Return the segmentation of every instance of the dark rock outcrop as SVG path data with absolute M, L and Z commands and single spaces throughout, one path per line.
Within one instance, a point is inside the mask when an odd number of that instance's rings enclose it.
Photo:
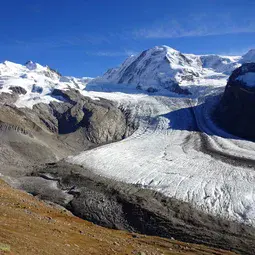
M 214 113 L 214 117 L 217 123 L 228 132 L 245 139 L 255 140 L 255 86 L 249 85 L 244 81 L 242 79 L 243 75 L 249 73 L 253 73 L 255 76 L 255 63 L 247 63 L 236 69 L 232 74 L 229 79 L 223 95 L 218 106 L 216 108 Z M 254 85 L 255 85 L 255 78 L 254 80 Z
M 9 89 L 13 91 L 15 93 L 21 95 L 25 95 L 27 93 L 26 89 L 23 88 L 19 86 L 11 86 Z
M 93 100 L 87 97 L 82 96 L 78 91 L 74 90 L 63 91 L 55 89 L 51 94 L 59 98 L 63 98 L 66 102 L 61 104 L 65 104 L 59 109 L 60 104 L 53 103 L 49 104 L 53 111 L 53 115 L 58 119 L 58 133 L 63 134 L 73 132 L 80 128 L 83 128 L 87 139 L 93 143 L 98 144 L 107 143 L 120 140 L 131 134 L 135 128 L 127 119 L 127 114 L 123 110 L 118 108 L 114 103 L 102 98 L 99 100 Z
M 9 104 L 15 103 L 16 102 L 18 98 L 18 94 L 14 93 L 9 93 L 4 92 L 0 93 L 0 105 Z
M 35 84 L 34 84 L 32 88 L 32 92 L 37 93 L 42 93 L 43 89 L 42 87 Z

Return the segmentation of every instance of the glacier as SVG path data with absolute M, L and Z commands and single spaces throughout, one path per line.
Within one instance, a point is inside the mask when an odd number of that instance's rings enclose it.
M 120 67 L 111 69 L 102 76 L 94 79 L 85 78 L 61 77 L 53 73 L 48 73 L 48 69 L 37 64 L 28 67 L 8 62 L 0 64 L 0 93 L 11 93 L 10 86 L 20 86 L 26 89 L 29 93 L 20 96 L 16 103 L 16 107 L 27 107 L 32 108 L 38 102 L 48 103 L 55 100 L 61 102 L 62 98 L 55 98 L 50 95 L 53 88 L 63 89 L 74 88 L 80 91 L 84 95 L 96 100 L 104 98 L 114 101 L 123 109 L 130 111 L 133 122 L 137 124 L 138 128 L 130 137 L 118 142 L 104 145 L 67 158 L 68 162 L 81 165 L 97 174 L 128 183 L 138 184 L 144 187 L 158 191 L 168 196 L 190 203 L 199 209 L 207 213 L 255 226 L 255 144 L 229 134 L 217 126 L 211 118 L 211 113 L 225 87 L 230 73 L 245 61 L 255 61 L 253 51 L 243 56 L 229 56 L 184 54 L 166 46 L 158 46 L 142 53 L 128 58 Z M 183 89 L 187 89 L 191 94 L 176 93 L 176 84 Z M 34 84 L 42 88 L 41 93 L 31 90 Z M 154 88 L 153 93 L 148 88 Z
M 68 158 L 68 162 L 82 165 L 87 169 L 101 175 L 120 181 L 141 185 L 146 188 L 152 189 L 161 192 L 166 195 L 190 203 L 205 212 L 213 215 L 255 226 L 255 177 L 254 166 L 251 162 L 255 161 L 255 143 L 237 138 L 221 129 L 211 120 L 211 113 L 219 99 L 220 94 L 224 91 L 229 74 L 243 62 L 243 57 L 233 57 L 209 55 L 203 56 L 197 56 L 188 54 L 187 58 L 192 59 L 189 63 L 189 70 L 185 67 L 180 71 L 180 66 L 175 65 L 180 60 L 174 59 L 175 64 L 170 66 L 170 71 L 165 72 L 164 76 L 173 79 L 173 68 L 175 74 L 174 79 L 182 86 L 188 88 L 192 95 L 186 96 L 175 96 L 159 83 L 155 83 L 153 72 L 145 70 L 144 76 L 135 76 L 129 86 L 126 79 L 130 76 L 123 77 L 124 69 L 129 67 L 131 62 L 140 58 L 133 56 L 122 64 L 120 68 L 106 73 L 105 75 L 92 81 L 91 90 L 97 90 L 94 95 L 116 101 L 122 107 L 131 111 L 135 120 L 139 123 L 139 128 L 133 135 L 122 141 L 97 148 Z M 134 94 L 134 86 L 140 84 L 147 76 L 149 80 L 149 86 L 157 86 L 158 92 L 151 94 L 146 93 Z M 187 70 L 200 74 L 189 80 L 177 80 Z M 164 46 L 160 51 L 178 58 L 179 53 Z M 149 51 L 149 56 L 153 55 L 153 50 L 158 51 L 157 47 Z M 136 65 L 143 69 L 143 65 L 139 61 Z M 157 65 L 154 65 L 155 69 L 163 69 Z M 133 87 L 132 93 L 128 90 Z M 151 63 L 158 60 L 152 59 Z

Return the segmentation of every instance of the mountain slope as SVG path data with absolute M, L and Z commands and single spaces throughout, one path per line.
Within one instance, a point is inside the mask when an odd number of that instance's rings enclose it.
M 155 237 L 149 237 L 142 235 L 135 235 L 122 231 L 112 230 L 97 226 L 93 224 L 75 217 L 62 208 L 54 207 L 42 202 L 23 192 L 15 190 L 0 180 L 0 254 L 28 254 L 46 254 L 50 255 L 59 254 L 68 255 L 83 254 L 90 255 L 103 254 L 107 255 L 118 254 L 144 254 L 148 255 L 167 254 L 171 255 L 176 253 L 185 255 L 200 254 L 227 254 L 236 254 L 234 253 L 199 245 L 184 243 L 173 240 L 169 240 Z

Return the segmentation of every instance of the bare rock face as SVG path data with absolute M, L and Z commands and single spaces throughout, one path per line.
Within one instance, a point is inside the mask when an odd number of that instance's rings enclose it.
M 3 92 L 1 93 L 0 94 L 0 107 L 3 104 L 10 104 L 16 102 L 18 98 L 18 95 L 15 93 L 10 94 L 10 93 Z
M 64 102 L 52 102 L 49 104 L 40 103 L 33 106 L 33 109 L 25 108 L 18 108 L 10 102 L 10 98 L 16 97 L 17 93 L 22 92 L 17 88 L 11 93 L 1 94 L 2 98 L 6 98 L 8 104 L 3 101 L 0 110 L 0 145 L 3 157 L 0 160 L 2 174 L 16 176 L 17 172 L 27 171 L 29 166 L 42 163 L 50 162 L 54 162 L 60 159 L 97 146 L 103 144 L 120 140 L 132 133 L 135 127 L 129 123 L 127 115 L 123 110 L 118 108 L 115 104 L 105 99 L 95 100 L 83 96 L 75 89 L 65 91 L 57 90 L 53 90 L 52 95 L 60 99 Z
M 218 124 L 228 132 L 240 137 L 253 140 L 255 139 L 255 63 L 246 63 L 241 66 L 234 71 L 230 77 L 221 100 L 215 111 L 215 117 Z
M 19 86 L 11 86 L 10 89 L 11 90 L 15 93 L 21 95 L 21 94 L 24 95 L 27 93 L 26 89 L 23 88 Z
M 53 103 L 49 105 L 53 110 L 53 114 L 58 120 L 58 130 L 60 134 L 69 133 L 75 131 L 79 128 L 83 128 L 86 135 L 87 139 L 93 143 L 98 144 L 106 143 L 111 142 L 122 139 L 126 136 L 126 132 L 128 127 L 125 113 L 110 101 L 101 98 L 100 100 L 92 100 L 87 97 L 83 97 L 78 91 L 74 90 L 64 91 L 58 90 L 54 90 L 52 93 L 53 95 L 64 98 L 67 101 L 64 104 L 67 109 L 66 111 L 60 110 L 59 112 L 59 104 Z

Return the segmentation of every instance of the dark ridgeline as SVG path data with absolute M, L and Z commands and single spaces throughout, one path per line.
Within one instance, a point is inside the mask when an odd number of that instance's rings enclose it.
M 239 78 L 239 77 L 248 73 L 255 73 L 255 63 L 245 63 L 240 67 L 233 71 L 233 72 L 229 79 L 223 95 L 220 102 L 215 111 L 214 117 L 216 118 L 216 122 L 223 128 L 228 132 L 232 133 L 232 134 L 242 138 L 251 140 L 255 140 L 255 79 L 254 82 L 254 86 L 247 86 L 247 84 Z

